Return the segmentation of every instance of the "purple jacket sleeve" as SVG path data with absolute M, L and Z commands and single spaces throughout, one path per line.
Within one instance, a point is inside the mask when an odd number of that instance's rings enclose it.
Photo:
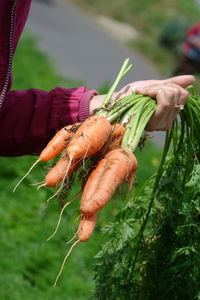
M 36 89 L 31 89 L 23 91 L 16 90 L 7 92 L 5 100 L 0 113 L 0 156 L 17 156 L 29 154 L 39 154 L 56 131 L 62 127 L 80 121 L 82 121 L 89 116 L 89 103 L 91 98 L 98 93 L 94 90 L 89 90 L 85 87 L 72 88 L 68 89 L 58 87 L 48 92 Z
M 82 87 L 69 89 L 57 87 L 49 92 L 36 89 L 30 89 L 25 91 L 11 90 L 11 79 L 12 59 L 20 36 L 24 28 L 31 4 L 31 0 L 0 0 L 0 99 L 1 103 L 0 112 L 0 156 L 16 156 L 28 154 L 39 154 L 51 138 L 61 127 L 86 119 L 89 115 L 89 105 L 90 99 L 98 92 Z

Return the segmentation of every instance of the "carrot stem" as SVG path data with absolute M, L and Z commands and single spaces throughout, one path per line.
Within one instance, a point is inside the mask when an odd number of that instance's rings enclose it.
M 131 149 L 132 152 L 134 152 L 136 148 L 137 147 L 143 132 L 149 120 L 154 112 L 156 108 L 156 104 L 154 100 L 150 98 L 146 98 L 144 102 L 141 101 L 140 107 L 137 107 L 136 113 L 134 117 L 130 120 L 128 127 L 123 137 L 122 143 L 122 147 L 125 148 Z
M 130 60 L 128 57 L 124 62 L 113 84 L 109 90 L 102 104 L 102 107 L 105 107 L 108 102 L 109 102 L 111 97 L 112 97 L 112 95 L 116 88 L 119 83 L 128 72 L 129 72 L 133 65 L 132 64 L 128 66 Z
M 107 114 L 106 119 L 110 121 L 110 122 L 114 122 L 117 119 L 122 116 L 122 114 L 132 107 L 135 104 L 141 100 L 141 95 L 140 97 L 136 97 L 136 98 L 132 95 L 133 96 L 128 96 L 127 98 L 129 97 L 128 101 L 124 102 L 125 103 L 120 103 L 120 105 L 119 109 L 117 109 L 118 107 L 115 109 L 111 110 L 109 114 Z M 125 98 L 124 100 L 126 100 Z

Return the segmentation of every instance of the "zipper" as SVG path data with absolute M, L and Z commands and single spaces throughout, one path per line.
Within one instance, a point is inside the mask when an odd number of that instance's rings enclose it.
M 14 19 L 15 9 L 17 4 L 19 0 L 15 0 L 12 7 L 11 11 L 10 20 L 10 25 L 9 42 L 9 51 L 8 64 L 7 71 L 5 77 L 5 79 L 2 91 L 0 97 L 0 108 L 3 103 L 7 90 L 9 82 L 9 79 L 12 67 L 13 53 L 13 41 L 14 23 Z

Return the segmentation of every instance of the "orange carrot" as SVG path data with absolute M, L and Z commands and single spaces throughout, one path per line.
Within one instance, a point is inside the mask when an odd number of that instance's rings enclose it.
M 120 148 L 121 146 L 122 141 L 124 133 L 125 133 L 125 127 L 120 124 L 114 124 L 113 126 L 112 124 L 112 129 L 111 134 L 110 134 L 108 139 L 105 144 L 100 150 L 97 154 L 95 158 L 95 160 L 99 160 L 102 157 L 108 152 L 117 148 Z
M 60 276 L 62 272 L 66 261 L 74 247 L 80 242 L 86 242 L 91 236 L 94 230 L 96 224 L 97 214 L 95 214 L 91 216 L 82 216 L 81 222 L 80 222 L 78 230 L 78 240 L 75 240 L 77 241 L 73 243 L 66 255 L 64 259 L 59 272 L 54 283 L 54 287 L 55 287 Z
M 94 169 L 90 174 L 85 185 L 83 190 L 82 201 L 86 194 L 89 199 L 93 194 L 94 194 L 97 188 L 99 180 L 102 175 L 103 174 L 106 161 L 105 159 L 101 159 L 98 165 L 99 167 Z
M 56 164 L 48 173 L 45 178 L 45 183 L 40 186 L 40 187 L 43 186 L 54 187 L 58 185 L 63 179 L 65 176 L 65 178 L 70 175 L 78 168 L 79 164 L 78 162 L 72 162 L 74 163 L 70 164 L 70 166 L 68 169 L 69 163 L 69 158 L 66 156 L 65 156 L 61 158 Z
M 67 143 L 73 136 L 76 130 L 80 127 L 80 123 L 75 123 L 77 124 L 70 125 L 63 128 L 59 130 L 56 134 L 50 141 L 45 148 L 41 153 L 39 159 L 42 161 L 48 161 L 52 159 L 62 152 L 65 147 L 66 147 Z
M 49 201 L 60 193 L 68 176 L 72 174 L 75 170 L 77 170 L 80 164 L 81 163 L 76 161 L 70 162 L 70 161 L 68 157 L 65 156 L 61 158 L 57 163 L 49 172 L 46 176 L 45 179 L 44 183 L 38 186 L 38 189 L 45 186 L 52 187 L 56 187 L 59 183 L 60 185 L 58 189 L 51 197 L 47 199 L 47 202 L 50 202 Z
M 79 225 L 78 232 L 78 239 L 80 242 L 84 242 L 88 241 L 92 234 L 94 230 L 96 224 L 97 214 L 96 212 L 94 215 L 88 216 L 82 216 L 82 218 Z
M 115 124 L 113 125 L 112 126 L 112 131 L 107 143 L 106 142 L 105 148 L 102 152 L 102 155 L 104 152 L 104 154 L 111 151 L 112 150 L 116 149 L 121 147 L 122 140 L 126 129 L 125 128 L 123 125 L 119 124 Z
M 31 171 L 40 161 L 48 161 L 52 159 L 58 155 L 60 153 L 61 153 L 66 146 L 68 142 L 68 139 L 71 139 L 74 134 L 74 133 L 80 125 L 80 123 L 75 123 L 77 124 L 70 125 L 63 128 L 59 130 L 56 134 L 47 145 L 41 153 L 39 157 L 36 161 L 31 167 L 28 171 L 21 179 L 17 184 L 13 190 L 13 193 L 16 189 L 24 179 Z
M 111 132 L 112 128 L 111 124 L 105 118 L 101 116 L 96 115 L 91 117 L 90 117 L 82 123 L 82 124 L 76 132 L 73 137 L 68 146 L 66 150 L 70 160 L 84 158 L 88 157 L 92 155 L 100 150 L 107 140 Z
M 107 147 L 106 152 L 110 152 L 110 151 L 121 147 L 122 140 L 123 138 L 123 134 L 122 136 L 118 136 L 114 137 L 110 143 Z
M 98 164 L 96 168 L 91 174 L 88 179 L 85 185 L 81 202 L 81 212 L 85 215 L 92 215 L 104 207 L 111 198 L 116 189 L 122 181 L 125 181 L 131 175 L 132 177 L 135 173 L 137 168 L 137 161 L 133 153 L 128 150 L 125 150 L 120 148 L 111 151 L 107 153 L 103 161 Z M 95 189 L 93 186 L 93 180 L 89 178 L 91 175 L 94 179 L 97 173 L 97 183 L 95 180 Z M 90 193 L 91 189 L 94 192 Z
M 124 126 L 120 124 L 115 124 L 113 125 L 112 126 L 112 138 L 119 137 L 119 136 L 123 136 L 125 132 L 125 130 L 126 130 Z

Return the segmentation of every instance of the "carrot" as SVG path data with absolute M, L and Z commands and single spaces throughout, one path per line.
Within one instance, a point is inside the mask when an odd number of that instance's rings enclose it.
M 73 136 L 75 132 L 81 124 L 79 123 L 75 123 L 77 124 L 69 125 L 59 130 L 56 134 L 50 141 L 45 148 L 41 153 L 39 159 L 42 161 L 48 161 L 52 159 L 62 152 L 65 147 L 66 147 L 67 143 Z
M 123 136 L 125 132 L 125 130 L 126 130 L 124 126 L 120 124 L 115 124 L 113 125 L 112 126 L 112 138 L 119 137 L 119 136 Z
M 44 186 L 53 187 L 58 186 L 56 185 L 60 184 L 60 186 L 56 192 L 49 198 L 47 199 L 47 203 L 48 202 L 53 198 L 59 194 L 62 189 L 66 179 L 70 175 L 76 170 L 77 170 L 80 164 L 80 162 L 75 161 L 71 162 L 67 156 L 65 156 L 61 158 L 57 163 L 49 172 L 46 176 L 45 178 L 45 182 L 39 186 L 38 185 L 38 189 Z
M 123 125 L 119 124 L 116 124 L 112 125 L 112 130 L 110 134 L 108 139 L 105 144 L 96 154 L 93 158 L 94 158 L 94 161 L 98 161 L 100 159 L 108 152 L 117 148 L 120 148 L 121 146 L 122 141 L 124 133 L 125 133 L 125 128 Z
M 96 213 L 90 216 L 84 216 L 83 214 L 81 221 L 79 225 L 78 232 L 78 239 L 80 242 L 84 242 L 88 241 L 92 234 L 94 230 L 96 223 L 97 215 Z
M 104 171 L 104 169 L 106 161 L 107 160 L 103 159 L 99 161 L 98 168 L 95 168 L 90 174 L 84 187 L 83 192 L 82 201 L 85 196 L 86 194 L 88 198 L 92 197 L 92 196 L 95 192 L 98 186 L 99 179 L 100 179 Z
M 130 185 L 132 185 L 133 181 L 134 181 L 137 168 L 137 164 L 138 166 L 136 158 L 134 155 L 133 163 L 131 165 L 130 169 L 129 174 L 125 179 L 126 182 Z
M 54 283 L 54 287 L 55 287 L 60 276 L 62 272 L 66 261 L 74 247 L 80 242 L 84 242 L 88 241 L 92 234 L 94 230 L 96 223 L 97 218 L 97 214 L 93 214 L 95 215 L 87 216 L 82 216 L 78 229 L 78 239 L 72 245 L 66 255 L 64 259 L 59 272 Z
M 112 128 L 111 124 L 105 118 L 101 116 L 96 115 L 91 117 L 90 117 L 82 123 L 82 124 L 76 132 L 73 137 L 68 146 L 66 150 L 70 160 L 84 158 L 88 157 L 92 155 L 100 150 L 107 140 L 111 132 Z
M 125 150 L 120 148 L 111 151 L 105 155 L 103 162 L 101 161 L 93 171 L 89 177 L 85 185 L 81 201 L 81 212 L 85 215 L 92 215 L 104 207 L 111 198 L 114 192 L 121 182 L 126 180 L 131 175 L 132 177 L 135 173 L 137 168 L 137 161 L 133 153 L 128 150 Z M 93 188 L 93 180 L 95 186 Z M 97 179 L 95 178 L 97 173 Z M 92 194 L 90 191 L 93 190 Z
M 114 137 L 110 143 L 107 147 L 106 152 L 110 152 L 110 151 L 121 147 L 123 136 L 122 134 L 122 136 L 118 136 Z
M 31 167 L 28 171 L 21 179 L 17 184 L 13 190 L 13 193 L 19 185 L 31 171 L 40 161 L 45 161 L 45 162 L 50 160 L 57 156 L 60 152 L 61 153 L 66 146 L 69 139 L 71 139 L 74 134 L 74 133 L 80 125 L 80 123 L 75 123 L 77 124 L 70 125 L 63 128 L 59 130 L 47 145 L 41 153 L 39 157 L 36 161 Z
M 72 162 L 74 163 L 70 164 L 70 166 L 68 169 L 69 163 L 69 158 L 66 156 L 65 156 L 61 158 L 56 164 L 48 173 L 45 178 L 45 183 L 38 187 L 39 188 L 43 186 L 54 187 L 55 187 L 65 178 L 70 175 L 78 168 L 79 164 L 78 162 Z

